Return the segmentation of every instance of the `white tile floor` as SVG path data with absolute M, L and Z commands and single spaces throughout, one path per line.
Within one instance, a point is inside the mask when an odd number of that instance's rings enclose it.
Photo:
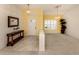
M 79 39 L 76 39 L 66 35 L 58 34 L 46 34 L 46 51 L 41 53 L 42 52 L 38 52 L 38 47 L 39 49 L 38 45 L 39 47 L 38 42 L 39 41 L 38 37 L 33 36 L 25 37 L 25 38 L 21 40 L 16 44 L 12 47 L 7 47 L 1 50 L 0 49 L 0 54 L 10 54 L 8 53 L 12 54 L 10 53 L 17 54 L 39 54 L 37 53 L 42 54 L 79 54 Z
M 38 37 L 33 36 L 29 36 L 27 37 L 26 37 L 18 42 L 13 46 L 9 46 L 1 50 L 4 51 L 38 51 Z

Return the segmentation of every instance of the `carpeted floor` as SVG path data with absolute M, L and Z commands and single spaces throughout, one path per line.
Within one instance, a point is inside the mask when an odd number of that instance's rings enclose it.
M 58 34 L 47 34 L 46 37 L 46 51 L 51 52 L 57 52 L 55 53 L 59 52 L 64 53 L 70 53 L 68 52 L 72 53 L 75 52 L 73 53 L 79 52 L 79 39 L 76 39 L 66 35 Z

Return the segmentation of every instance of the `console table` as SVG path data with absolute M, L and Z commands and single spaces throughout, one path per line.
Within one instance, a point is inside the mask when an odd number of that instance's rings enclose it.
M 17 31 L 10 33 L 7 34 L 7 46 L 12 46 L 16 43 L 23 38 L 24 38 L 24 30 L 21 30 Z

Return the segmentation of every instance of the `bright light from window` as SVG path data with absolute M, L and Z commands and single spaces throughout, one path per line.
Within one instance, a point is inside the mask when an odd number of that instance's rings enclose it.
M 45 26 L 45 28 L 49 29 L 53 29 L 53 30 L 57 29 L 57 21 L 55 20 L 45 20 L 44 24 Z

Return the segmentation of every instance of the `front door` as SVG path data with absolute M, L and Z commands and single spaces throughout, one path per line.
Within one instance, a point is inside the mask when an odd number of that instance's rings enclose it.
M 27 34 L 32 35 L 36 35 L 36 20 L 34 19 L 30 19 L 29 22 L 29 33 Z

